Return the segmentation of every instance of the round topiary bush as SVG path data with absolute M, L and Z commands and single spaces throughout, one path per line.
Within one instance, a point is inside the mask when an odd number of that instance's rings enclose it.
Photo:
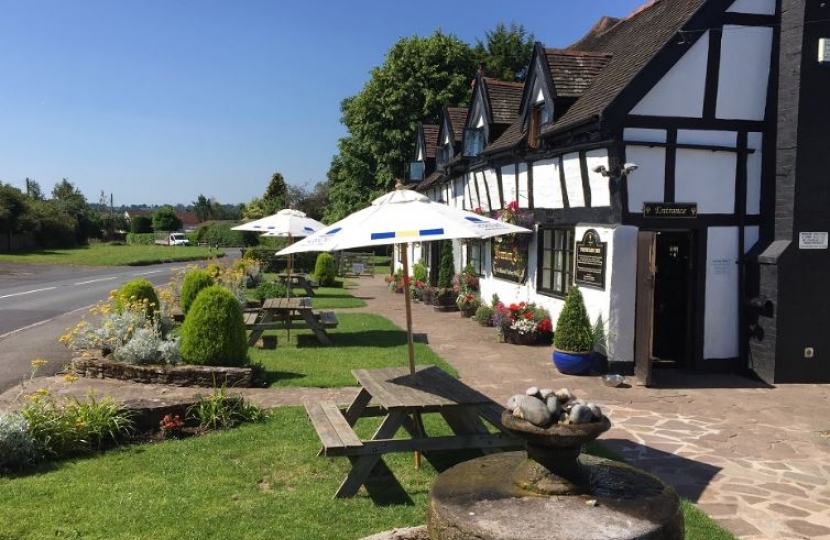
M 185 274 L 181 288 L 180 295 L 180 307 L 184 315 L 186 315 L 200 291 L 213 285 L 214 281 L 207 270 L 196 268 L 190 270 Z
M 0 412 L 0 472 L 4 469 L 19 468 L 34 460 L 35 455 L 33 439 L 28 430 L 26 421 L 20 414 L 12 412 Z
M 228 289 L 218 285 L 213 285 L 201 291 L 197 296 L 181 328 L 181 346 L 180 350 L 182 361 L 188 364 L 238 367 L 248 363 L 247 335 L 241 308 L 237 299 Z
M 137 278 L 124 284 L 118 291 L 115 300 L 115 308 L 120 313 L 125 306 L 145 303 L 147 316 L 151 317 L 159 307 L 159 300 L 153 284 L 145 278 Z
M 317 258 L 314 273 L 318 282 L 322 286 L 330 287 L 335 285 L 336 271 L 336 264 L 334 259 L 330 253 L 320 253 Z

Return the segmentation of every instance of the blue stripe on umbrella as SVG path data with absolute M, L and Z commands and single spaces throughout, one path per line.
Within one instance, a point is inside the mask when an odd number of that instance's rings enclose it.
M 465 216 L 465 219 L 472 222 L 482 222 L 483 220 L 477 217 Z
M 419 237 L 425 237 L 442 235 L 444 232 L 444 228 L 437 228 L 433 229 L 425 229 L 417 231 L 408 231 L 372 233 L 370 237 L 371 240 L 379 240 L 400 238 Z

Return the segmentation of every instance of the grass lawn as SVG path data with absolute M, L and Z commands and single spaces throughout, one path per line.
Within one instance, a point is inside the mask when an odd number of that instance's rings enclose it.
M 375 368 L 408 365 L 406 332 L 384 317 L 367 313 L 351 313 L 339 311 L 337 315 L 339 323 L 337 328 L 326 330 L 333 344 L 329 346 L 319 344 L 311 330 L 292 330 L 289 342 L 286 330 L 266 331 L 265 335 L 277 335 L 278 345 L 274 350 L 250 349 L 251 360 L 265 367 L 267 381 L 273 386 L 314 387 L 334 387 L 357 386 L 350 370 L 361 368 Z M 454 375 L 458 373 L 427 345 L 422 343 L 415 343 L 415 356 L 417 364 L 434 364 Z
M 347 279 L 342 282 L 342 287 L 319 287 L 314 290 L 315 294 L 312 298 L 312 304 L 315 310 L 328 310 L 335 309 L 364 307 L 368 304 L 363 300 L 352 296 L 350 289 L 355 286 L 355 281 Z M 292 288 L 292 297 L 299 297 L 306 296 L 306 290 L 298 286 L 298 288 Z M 256 288 L 251 288 L 246 290 L 246 297 L 252 300 L 257 299 L 257 292 Z M 275 279 L 275 274 L 263 273 L 263 280 L 267 281 L 271 281 Z
M 224 257 L 224 252 L 211 250 L 207 247 L 188 246 L 142 245 L 119 245 L 98 243 L 71 249 L 64 249 L 44 250 L 10 254 L 0 254 L 0 262 L 81 266 L 107 266 L 146 265 L 167 262 L 204 260 L 216 257 Z
M 391 489 L 375 501 L 363 489 L 356 498 L 331 499 L 348 470 L 348 459 L 316 457 L 319 441 L 302 408 L 288 407 L 276 409 L 267 421 L 195 438 L 127 447 L 94 457 L 57 463 L 18 478 L 0 478 L 0 540 L 31 540 L 47 538 L 122 539 L 213 539 L 352 540 L 391 528 L 423 524 L 426 520 L 428 491 L 437 472 L 452 464 L 449 459 L 434 466 L 424 459 L 420 470 L 414 470 L 412 453 L 390 454 L 384 458 L 406 490 L 405 495 Z M 684 504 L 687 540 L 735 540 L 690 504 Z M 367 438 L 377 426 L 377 419 L 361 420 L 356 427 L 360 435 Z M 425 415 L 426 432 L 444 433 L 446 428 Z

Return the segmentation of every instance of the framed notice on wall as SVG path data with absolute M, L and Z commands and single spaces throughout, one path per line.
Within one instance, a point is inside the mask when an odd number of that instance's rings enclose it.
M 527 277 L 528 253 L 527 247 L 523 249 L 517 246 L 512 242 L 501 243 L 498 241 L 492 241 L 492 267 L 493 275 L 497 278 L 521 284 L 525 282 Z
M 581 241 L 576 241 L 574 280 L 576 284 L 604 289 L 607 260 L 607 242 L 601 242 L 600 236 L 595 229 L 589 229 L 584 234 Z

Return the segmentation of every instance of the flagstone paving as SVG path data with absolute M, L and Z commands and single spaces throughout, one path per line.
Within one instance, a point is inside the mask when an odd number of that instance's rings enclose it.
M 614 426 L 601 437 L 608 446 L 624 456 L 627 461 L 665 480 L 736 536 L 746 540 L 830 540 L 830 385 L 782 385 L 774 388 L 751 379 L 734 376 L 703 375 L 660 370 L 655 373 L 655 387 L 647 388 L 631 383 L 619 388 L 604 387 L 599 376 L 576 377 L 560 374 L 551 363 L 551 347 L 530 347 L 498 343 L 496 332 L 454 313 L 438 313 L 429 306 L 413 305 L 413 332 L 457 369 L 462 380 L 501 403 L 530 386 L 566 388 L 600 405 Z M 88 388 L 124 399 L 174 399 L 194 394 L 195 390 L 131 384 L 117 381 L 83 380 L 67 386 L 58 376 L 35 381 L 37 387 L 51 387 L 58 393 L 86 394 Z M 382 276 L 360 278 L 353 294 L 367 299 L 368 306 L 359 310 L 385 315 L 403 328 L 405 324 L 404 297 L 388 290 Z M 263 406 L 298 405 L 308 398 L 330 399 L 348 404 L 356 389 L 285 389 L 245 389 L 247 397 Z M 0 406 L 11 403 L 20 391 L 17 387 L 0 396 Z

